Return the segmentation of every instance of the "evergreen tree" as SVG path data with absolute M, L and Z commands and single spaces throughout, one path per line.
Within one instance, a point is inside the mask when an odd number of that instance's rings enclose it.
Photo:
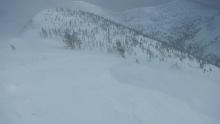
M 41 36 L 45 38 L 46 37 L 48 37 L 48 35 L 47 31 L 43 28 L 41 28 Z
M 64 35 L 64 40 L 63 41 L 66 45 L 72 49 L 81 48 L 81 42 L 78 37 L 76 33 L 76 32 L 69 33 L 71 32 L 67 31 L 66 31 Z
M 116 48 L 119 54 L 124 58 L 125 58 L 125 48 L 122 46 L 121 42 L 117 41 L 116 44 Z

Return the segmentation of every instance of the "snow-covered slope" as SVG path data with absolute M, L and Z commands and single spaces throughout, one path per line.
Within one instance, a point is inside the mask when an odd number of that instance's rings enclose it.
M 166 64 L 158 66 L 158 64 L 153 63 L 149 65 L 136 64 L 129 60 L 103 53 L 90 52 L 83 52 L 64 49 L 62 42 L 52 39 L 41 39 L 35 34 L 29 32 L 24 37 L 12 39 L 6 42 L 0 42 L 0 124 L 94 124 L 187 124 L 219 124 L 220 110 L 220 96 L 220 77 L 216 74 L 215 79 L 211 79 L 198 72 L 184 72 L 174 68 L 169 68 Z M 14 45 L 15 49 L 10 46 Z
M 27 25 L 23 36 L 5 41 L 0 41 L 0 124 L 98 124 L 180 124 L 220 124 L 220 83 L 220 70 L 216 67 L 209 64 L 205 65 L 196 58 L 186 53 L 178 51 L 166 44 L 151 39 L 141 33 L 94 14 L 79 10 L 72 10 L 60 8 L 45 10 L 36 15 Z M 62 41 L 66 33 L 71 33 L 73 32 L 77 33 L 77 37 L 81 43 L 80 47 L 74 50 L 66 49 L 65 45 Z M 125 59 L 119 57 L 120 51 L 124 51 Z M 203 74 L 203 70 L 211 71 Z M 201 72 L 200 65 L 203 69 Z
M 164 62 L 172 66 L 178 66 L 183 69 L 189 69 L 202 68 L 206 72 L 218 70 L 216 67 L 205 63 L 207 62 L 194 57 L 187 53 L 179 51 L 173 48 L 165 43 L 156 41 L 149 38 L 141 33 L 136 31 L 132 29 L 116 23 L 108 19 L 95 15 L 95 14 L 79 10 L 74 10 L 60 8 L 52 9 L 45 10 L 36 15 L 28 25 L 28 32 L 30 29 L 36 31 L 36 34 L 38 34 L 45 38 L 59 38 L 61 43 L 66 33 L 71 33 L 75 32 L 77 34 L 77 38 L 81 41 L 81 49 L 90 50 L 96 50 L 104 52 L 119 53 L 124 55 L 128 58 L 132 58 L 138 62 L 144 63 L 149 62 L 159 63 Z
M 150 37 L 161 41 L 166 42 L 178 48 L 178 49 L 182 49 L 188 51 L 194 55 L 205 59 L 218 66 L 220 66 L 220 9 L 218 8 L 212 7 L 197 1 L 191 0 L 175 0 L 175 1 L 165 4 L 153 7 L 138 8 L 126 11 L 122 13 L 117 15 L 118 19 L 124 24 L 143 32 Z

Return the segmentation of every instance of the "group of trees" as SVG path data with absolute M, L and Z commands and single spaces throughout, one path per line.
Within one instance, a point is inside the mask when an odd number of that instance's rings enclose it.
M 68 47 L 72 49 L 81 48 L 81 42 L 78 37 L 76 32 L 72 31 L 73 32 L 66 30 L 64 33 L 63 37 L 63 41 L 66 45 Z M 42 28 L 41 29 L 41 36 L 45 38 L 47 37 L 51 37 L 53 35 L 51 34 L 57 35 L 61 35 L 61 32 L 56 31 L 58 30 L 47 31 L 46 29 Z
M 62 11 L 63 16 L 58 17 L 53 19 L 55 25 L 47 27 L 53 27 L 51 28 L 47 28 L 43 27 L 41 31 L 41 37 L 61 37 L 64 42 L 68 48 L 75 49 L 85 48 L 86 49 L 98 49 L 102 51 L 116 53 L 125 59 L 125 55 L 129 55 L 134 56 L 140 57 L 140 61 L 144 56 L 148 60 L 156 58 L 161 61 L 165 61 L 171 58 L 178 60 L 184 61 L 188 56 L 184 52 L 184 50 L 181 51 L 180 48 L 184 48 L 186 41 L 194 37 L 200 30 L 199 23 L 201 21 L 193 21 L 189 23 L 184 23 L 172 28 L 171 32 L 164 34 L 159 34 L 162 32 L 155 30 L 157 29 L 152 29 L 153 33 L 149 34 L 144 34 L 141 32 L 116 23 L 110 20 L 93 14 L 80 11 L 69 11 L 62 10 L 57 9 L 56 12 Z M 175 37 L 163 38 L 168 40 L 173 43 L 164 43 L 160 38 L 161 35 L 165 37 L 170 34 Z M 159 42 L 150 41 L 149 37 L 153 39 Z M 180 52 L 176 52 L 177 48 L 179 48 Z M 194 59 L 189 59 L 194 62 Z M 66 19 L 63 17 L 69 17 Z
M 81 44 L 82 44 L 80 39 L 78 38 L 77 33 L 73 31 L 72 33 L 69 31 L 65 31 L 63 39 L 63 41 L 67 46 L 68 47 L 72 49 L 78 49 L 76 48 L 80 49 L 81 48 Z M 122 57 L 125 58 L 125 48 L 120 41 L 117 41 L 116 44 L 115 49 L 118 54 Z
M 68 46 L 66 47 L 68 47 L 72 49 L 82 48 L 81 47 L 81 42 L 78 37 L 76 32 L 73 31 L 72 33 L 68 31 L 65 31 L 64 36 L 63 42 Z
M 122 45 L 121 42 L 117 41 L 116 44 L 116 49 L 120 56 L 124 58 L 125 58 L 125 49 Z

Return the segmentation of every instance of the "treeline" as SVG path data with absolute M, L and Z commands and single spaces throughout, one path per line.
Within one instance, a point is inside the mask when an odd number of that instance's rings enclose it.
M 199 67 L 207 71 L 211 71 L 205 67 L 209 62 L 197 58 L 188 53 L 183 50 L 179 50 L 178 45 L 174 44 L 168 44 L 159 40 L 155 41 L 152 37 L 154 36 L 148 36 L 142 33 L 117 23 L 111 21 L 111 20 L 86 12 L 78 10 L 76 11 L 65 9 L 57 8 L 59 9 L 54 10 L 58 13 L 53 16 L 46 16 L 44 20 L 50 21 L 47 26 L 41 28 L 41 37 L 62 37 L 64 42 L 69 48 L 74 49 L 98 49 L 104 51 L 118 54 L 123 57 L 130 56 L 134 56 L 137 60 L 141 57 L 145 58 L 145 60 L 150 61 L 156 59 L 160 61 L 170 61 L 174 64 L 180 64 L 185 62 L 183 61 L 192 61 L 191 63 L 197 62 Z M 196 31 L 187 28 L 183 30 L 189 30 L 189 32 L 196 32 Z M 187 26 L 192 28 L 192 25 Z

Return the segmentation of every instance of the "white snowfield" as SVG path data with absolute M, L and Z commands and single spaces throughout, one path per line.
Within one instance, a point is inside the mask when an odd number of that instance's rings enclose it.
M 88 51 L 81 51 L 65 49 L 62 42 L 55 40 L 42 40 L 30 35 L 30 38 L 19 38 L 13 39 L 8 42 L 1 41 L 0 50 L 0 124 L 220 124 L 220 77 L 209 78 L 205 75 L 193 72 L 185 72 L 180 69 L 169 67 L 165 65 L 154 65 L 153 63 L 144 65 L 133 62 L 116 56 Z M 13 46 L 16 48 L 14 51 Z

